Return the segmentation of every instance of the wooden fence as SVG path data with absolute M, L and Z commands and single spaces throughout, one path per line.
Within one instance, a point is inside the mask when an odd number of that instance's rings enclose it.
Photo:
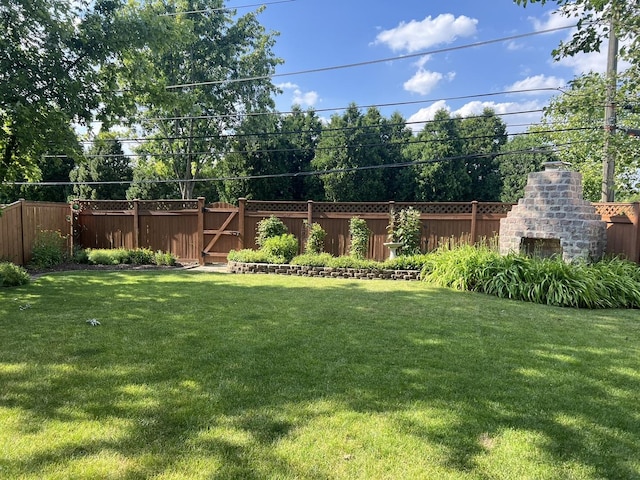
M 70 209 L 68 204 L 64 203 L 34 202 L 21 200 L 1 208 L 0 216 L 0 260 L 7 260 L 20 265 L 26 265 L 31 259 L 31 253 L 35 242 L 40 232 L 49 230 L 58 232 L 68 239 L 68 244 L 70 248 Z
M 56 230 L 69 235 L 70 246 L 77 245 L 86 248 L 147 248 L 171 252 L 183 261 L 224 262 L 230 249 L 255 248 L 256 226 L 260 220 L 271 215 L 279 217 L 299 240 L 301 249 L 306 236 L 303 222 L 318 223 L 327 231 L 324 249 L 334 255 L 347 254 L 349 246 L 349 220 L 355 216 L 365 219 L 371 232 L 368 257 L 380 260 L 388 258 L 389 252 L 385 245 L 390 211 L 411 207 L 420 211 L 422 223 L 421 245 L 422 251 L 430 251 L 440 243 L 449 240 L 475 242 L 483 238 L 490 238 L 499 233 L 500 220 L 510 211 L 512 204 L 475 202 L 455 203 L 402 203 L 388 202 L 366 203 L 296 202 L 271 202 L 240 199 L 238 206 L 221 203 L 206 204 L 204 197 L 196 200 L 124 201 L 74 201 L 71 205 L 20 201 L 6 207 L 0 217 L 0 259 L 7 259 L 25 265 L 30 259 L 33 242 L 40 230 Z M 622 255 L 640 264 L 640 203 L 593 204 L 607 224 L 607 253 Z

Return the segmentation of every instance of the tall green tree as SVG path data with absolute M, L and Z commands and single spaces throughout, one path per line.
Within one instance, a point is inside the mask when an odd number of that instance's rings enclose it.
M 424 128 L 408 146 L 406 152 L 408 157 L 413 161 L 422 163 L 413 168 L 417 179 L 416 200 L 433 202 L 438 201 L 462 201 L 470 196 L 471 179 L 467 170 L 464 155 L 464 147 L 460 132 L 460 119 L 452 118 L 446 110 L 442 109 L 435 113 L 434 119 L 426 124 Z
M 629 82 L 637 87 L 640 83 L 640 39 L 637 34 L 640 30 L 640 5 L 637 1 L 617 0 L 513 0 L 516 4 L 524 6 L 536 3 L 543 5 L 548 2 L 557 4 L 565 15 L 577 19 L 577 30 L 570 40 L 561 42 L 558 47 L 552 53 L 556 59 L 575 55 L 581 53 L 600 51 L 604 42 L 608 39 L 611 20 L 613 19 L 614 29 L 619 39 L 624 39 L 625 43 L 620 50 L 621 58 L 629 62 L 631 67 L 625 74 Z
M 22 175 L 29 179 L 40 179 L 42 171 L 37 167 L 45 154 L 65 154 L 76 157 L 79 153 L 71 123 L 88 123 L 118 95 L 113 89 L 108 77 L 103 75 L 102 66 L 115 61 L 122 50 L 143 43 L 148 26 L 143 29 L 139 19 L 122 14 L 121 2 L 117 0 L 13 0 L 0 2 L 0 122 L 0 182 Z
M 226 147 L 224 134 L 237 128 L 246 113 L 268 110 L 273 107 L 272 95 L 276 90 L 270 79 L 279 60 L 273 54 L 274 34 L 266 32 L 258 20 L 260 10 L 236 18 L 236 12 L 225 9 L 222 0 L 136 0 L 134 5 L 161 18 L 166 32 L 165 38 L 148 48 L 127 51 L 119 75 L 120 82 L 130 91 L 139 93 L 133 98 L 139 110 L 140 128 L 151 141 L 142 147 L 144 151 L 167 164 L 172 179 L 177 180 L 182 198 L 192 198 L 194 189 L 193 179 L 199 178 L 205 168 L 209 167 L 222 158 Z M 202 12 L 197 14 L 183 13 L 194 11 Z
M 296 105 L 290 114 L 284 115 L 273 114 L 247 117 L 235 135 L 231 137 L 231 152 L 218 162 L 216 169 L 217 176 L 229 179 L 217 183 L 221 199 L 233 203 L 240 197 L 267 200 L 303 200 L 310 199 L 323 200 L 322 188 L 317 178 L 304 173 L 311 171 L 311 165 L 321 128 L 321 123 L 313 109 L 304 112 Z M 264 175 L 273 177 L 245 179 L 237 177 L 258 176 Z
M 499 201 L 501 189 L 501 178 L 497 154 L 507 140 L 506 124 L 497 116 L 493 110 L 486 108 L 480 116 L 475 116 L 462 119 L 459 127 L 462 143 L 462 154 L 468 157 L 465 160 L 466 169 L 471 181 L 468 194 L 460 200 Z
M 548 143 L 557 146 L 557 158 L 572 164 L 572 168 L 582 173 L 585 198 L 591 201 L 600 201 L 601 195 L 604 109 L 605 97 L 605 78 L 601 75 L 592 73 L 575 79 L 570 83 L 569 90 L 553 98 L 546 109 L 540 126 L 533 130 L 541 133 Z M 618 128 L 616 135 L 610 138 L 609 147 L 616 157 L 616 171 L 615 184 L 616 198 L 623 200 L 636 197 L 640 188 L 638 174 L 640 170 L 640 140 L 627 134 L 628 129 L 634 129 L 640 127 L 640 113 L 634 113 L 633 109 L 637 103 L 637 97 L 629 97 L 626 91 L 620 90 L 615 102 L 620 106 L 617 120 Z
M 124 153 L 121 143 L 114 132 L 100 132 L 93 141 L 91 148 L 87 152 L 86 159 L 80 163 L 71 173 L 70 177 L 73 182 L 123 182 L 121 183 L 87 184 L 74 185 L 73 191 L 78 198 L 109 200 L 125 199 L 129 183 L 133 177 L 133 171 L 129 159 Z
M 337 114 L 332 116 L 329 124 L 324 127 L 319 140 L 317 152 L 312 164 L 317 171 L 344 170 L 320 175 L 323 183 L 326 197 L 329 201 L 378 201 L 389 200 L 385 176 L 386 172 L 379 166 L 388 164 L 391 158 L 389 147 L 394 141 L 386 121 L 375 107 L 369 108 L 364 115 L 354 103 L 341 115 Z

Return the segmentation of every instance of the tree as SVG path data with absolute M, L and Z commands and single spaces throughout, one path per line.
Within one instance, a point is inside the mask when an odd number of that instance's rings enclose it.
M 516 135 L 509 139 L 507 143 L 502 146 L 501 154 L 498 158 L 499 169 L 502 186 L 499 201 L 513 203 L 524 197 L 524 192 L 529 173 L 540 171 L 544 162 L 558 160 L 551 151 L 546 139 L 543 135 L 530 132 Z
M 72 192 L 71 186 L 66 185 L 8 185 L 0 185 L 0 203 L 10 203 L 21 198 L 34 201 L 63 202 L 67 201 Z M 56 182 L 65 183 L 69 181 L 69 175 L 75 165 L 75 161 L 66 155 L 47 155 L 38 162 L 39 181 L 44 182 Z M 18 182 L 26 182 L 30 180 L 24 175 L 20 175 L 14 180 Z
M 344 170 L 320 175 L 328 201 L 377 201 L 388 200 L 388 190 L 385 179 L 386 171 L 377 167 L 388 164 L 390 160 L 390 152 L 388 148 L 395 139 L 391 135 L 386 121 L 375 107 L 369 108 L 364 116 L 355 104 L 351 104 L 342 115 L 333 115 L 329 123 L 321 133 L 315 158 L 312 163 L 314 169 L 321 171 Z
M 602 177 L 602 154 L 604 141 L 603 126 L 605 95 L 605 78 L 601 75 L 592 73 L 572 80 L 569 91 L 552 98 L 544 113 L 541 126 L 533 130 L 542 133 L 547 142 L 558 147 L 557 157 L 562 160 L 571 163 L 573 168 L 582 173 L 585 198 L 591 201 L 600 201 Z M 638 174 L 640 167 L 640 159 L 638 155 L 638 138 L 627 135 L 626 131 L 640 126 L 640 115 L 623 107 L 633 106 L 637 100 L 628 96 L 626 91 L 618 91 L 616 103 L 622 107 L 617 122 L 619 131 L 610 140 L 609 146 L 616 159 L 616 172 L 615 183 L 616 197 L 622 200 L 632 198 L 638 194 L 640 188 Z
M 274 34 L 267 34 L 256 18 L 260 11 L 235 18 L 235 12 L 223 8 L 222 0 L 139 0 L 139 8 L 162 19 L 165 36 L 149 48 L 126 51 L 119 74 L 120 84 L 137 93 L 134 98 L 140 115 L 140 127 L 149 140 L 142 151 L 167 164 L 170 178 L 177 180 L 182 198 L 193 198 L 194 180 L 199 178 L 204 168 L 211 166 L 222 158 L 226 145 L 224 135 L 238 127 L 244 114 L 268 110 L 274 106 L 271 94 L 277 90 L 269 79 L 280 60 L 273 56 Z M 181 13 L 194 11 L 202 12 L 197 14 Z
M 240 197 L 267 200 L 291 200 L 322 199 L 322 190 L 317 178 L 309 175 L 294 175 L 311 171 L 311 165 L 322 124 L 312 109 L 304 112 L 296 105 L 290 114 L 284 115 L 273 114 L 247 117 L 231 140 L 231 152 L 218 162 L 216 170 L 217 176 L 229 179 L 218 183 L 220 197 L 225 201 L 233 203 Z M 236 177 L 256 176 L 273 175 L 267 178 L 242 179 Z
M 467 170 L 463 152 L 463 143 L 461 139 L 459 128 L 460 123 L 459 119 L 452 118 L 446 110 L 442 109 L 435 113 L 434 120 L 426 124 L 424 128 L 407 148 L 407 155 L 411 161 L 424 162 L 414 168 L 417 181 L 416 200 L 433 202 L 444 201 L 460 201 L 470 195 L 471 179 Z
M 71 0 L 13 0 L 0 3 L 0 22 L 3 32 L 0 36 L 0 182 L 22 175 L 29 179 L 41 179 L 38 164 L 44 154 L 65 154 L 74 158 L 80 153 L 71 126 L 72 122 L 88 124 L 117 95 L 111 88 L 107 77 L 103 76 L 101 66 L 113 61 L 122 49 L 142 43 L 145 37 L 137 19 L 121 15 L 120 1 L 112 0 L 83 1 Z
M 93 141 L 92 147 L 88 151 L 85 161 L 80 162 L 70 176 L 71 180 L 75 182 L 124 182 L 122 183 L 109 183 L 94 185 L 74 185 L 74 194 L 80 198 L 108 200 L 125 199 L 127 190 L 129 186 L 128 182 L 132 180 L 133 171 L 128 158 L 124 153 L 122 146 L 115 133 L 109 132 L 101 132 Z
M 620 56 L 629 62 L 631 67 L 626 73 L 628 78 L 637 86 L 640 79 L 640 40 L 637 35 L 640 30 L 640 4 L 635 1 L 613 0 L 513 0 L 519 5 L 525 6 L 530 3 L 539 3 L 543 6 L 547 1 L 556 3 L 561 9 L 564 15 L 577 18 L 577 31 L 569 41 L 560 43 L 558 47 L 552 53 L 556 59 L 574 55 L 581 52 L 586 53 L 600 50 L 603 42 L 608 38 L 612 19 L 617 37 L 626 41 L 626 45 L 620 49 Z
M 501 180 L 497 155 L 501 148 L 507 141 L 506 124 L 497 116 L 493 110 L 486 108 L 481 115 L 462 119 L 459 128 L 463 146 L 462 151 L 463 155 L 468 156 L 465 160 L 466 169 L 471 181 L 469 195 L 460 200 L 498 201 L 500 197 Z

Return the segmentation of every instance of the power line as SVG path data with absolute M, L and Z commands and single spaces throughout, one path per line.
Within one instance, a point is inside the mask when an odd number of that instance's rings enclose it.
M 420 100 L 362 105 L 357 105 L 358 109 L 379 108 L 384 108 L 396 106 L 405 106 L 439 102 L 440 101 L 448 101 L 463 100 L 522 93 L 545 92 L 563 92 L 563 89 L 559 87 L 540 87 L 542 88 L 523 89 L 475 94 Z M 302 112 L 302 110 L 296 111 L 270 111 L 226 114 L 160 117 L 140 118 L 139 121 L 166 121 L 189 120 L 199 120 L 218 119 L 242 117 L 267 116 L 272 115 L 290 115 Z M 328 107 L 320 109 L 309 109 L 315 113 L 346 110 L 350 108 L 350 106 L 344 107 Z
M 415 144 L 444 143 L 448 139 L 435 139 L 431 138 L 422 140 L 417 139 L 400 142 L 389 141 L 388 143 L 357 143 L 335 146 L 320 147 L 316 146 L 307 148 L 297 147 L 292 148 L 264 149 L 250 150 L 249 153 L 254 154 L 277 153 L 289 153 L 309 150 L 320 151 L 349 149 L 360 148 L 370 148 L 396 146 L 403 146 Z M 186 157 L 220 155 L 221 152 L 203 151 L 198 152 L 141 152 L 129 154 L 124 153 L 120 154 L 94 154 L 82 155 L 86 158 L 120 158 L 125 157 L 129 158 L 134 157 Z M 513 136 L 526 135 L 538 135 L 548 133 L 593 130 L 597 127 L 571 127 L 573 128 L 546 130 L 534 132 L 523 132 L 511 135 Z M 457 137 L 458 140 L 474 140 L 495 138 L 495 135 L 484 135 L 486 136 L 462 137 Z M 43 158 L 70 158 L 65 155 L 44 155 Z M 233 150 L 224 152 L 226 154 L 247 152 L 245 150 Z M 491 154 L 498 154 L 495 151 Z
M 279 0 L 270 2 L 253 4 L 243 5 L 231 7 L 227 7 L 208 9 L 186 11 L 165 13 L 161 14 L 161 16 L 176 16 L 184 14 L 193 14 L 214 13 L 220 11 L 233 11 L 238 9 L 258 7 L 263 6 L 277 4 L 294 2 L 296 0 Z
M 179 179 L 145 180 L 99 181 L 65 182 L 3 182 L 2 185 L 60 186 L 104 185 L 119 184 L 151 184 L 174 183 L 196 183 L 263 179 L 314 176 L 319 176 L 337 173 L 346 173 L 369 170 L 395 168 L 399 168 L 443 162 L 502 156 L 512 154 L 552 154 L 556 149 L 577 143 L 590 143 L 588 142 L 572 142 L 565 144 L 555 145 L 546 149 L 524 149 L 500 152 L 492 152 L 480 154 L 464 155 L 390 164 L 372 165 L 331 169 L 316 171 L 290 172 L 285 173 L 252 175 L 217 177 L 197 179 Z
M 394 61 L 456 51 L 464 49 L 471 48 L 520 39 L 532 36 L 550 33 L 573 28 L 577 25 L 570 25 L 532 32 L 483 41 L 457 46 L 425 51 L 417 53 L 366 61 L 334 66 L 316 68 L 298 71 L 233 79 L 215 80 L 209 81 L 170 85 L 165 87 L 167 90 L 192 87 L 214 85 L 237 83 L 259 80 L 271 79 L 277 77 L 282 77 L 338 70 Z

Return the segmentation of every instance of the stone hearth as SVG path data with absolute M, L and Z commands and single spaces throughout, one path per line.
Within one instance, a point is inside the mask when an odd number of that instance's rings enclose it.
M 591 204 L 583 199 L 582 178 L 580 173 L 566 170 L 561 162 L 550 162 L 544 165 L 546 170 L 529 174 L 524 196 L 500 222 L 499 248 L 502 255 L 514 252 L 544 256 L 562 255 L 563 260 L 568 261 L 579 259 L 600 259 L 606 247 L 606 225 Z

